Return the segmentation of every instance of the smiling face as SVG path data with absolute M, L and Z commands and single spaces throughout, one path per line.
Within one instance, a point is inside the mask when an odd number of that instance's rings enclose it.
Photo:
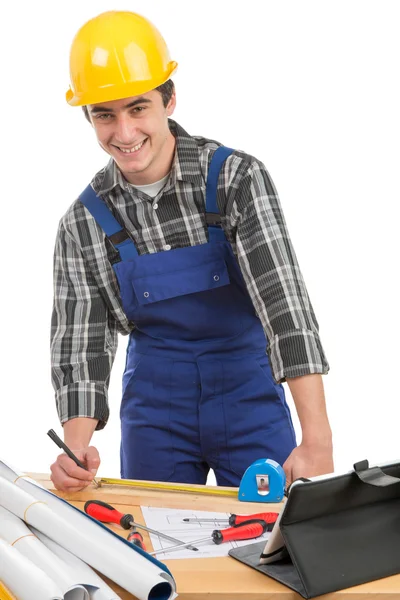
M 145 185 L 160 180 L 170 171 L 175 149 L 175 139 L 168 128 L 168 117 L 172 115 L 175 109 L 176 101 L 174 93 L 165 107 L 160 92 L 153 90 L 140 96 L 107 102 L 88 106 L 88 114 L 95 131 L 99 144 L 116 162 L 122 173 L 129 182 L 138 185 Z

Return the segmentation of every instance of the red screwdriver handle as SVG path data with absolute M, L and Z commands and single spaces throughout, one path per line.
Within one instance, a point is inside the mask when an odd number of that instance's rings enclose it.
M 268 524 L 262 520 L 253 519 L 247 521 L 243 524 L 233 526 L 233 527 L 222 530 L 214 530 L 211 536 L 215 544 L 220 544 L 224 542 L 242 540 L 256 538 L 262 535 L 267 530 Z
M 102 522 L 109 523 L 115 523 L 121 525 L 125 529 L 129 529 L 134 520 L 132 515 L 128 514 L 123 514 L 110 505 L 101 501 L 95 500 L 90 500 L 85 503 L 84 510 L 87 514 Z
M 229 523 L 231 526 L 240 524 L 251 519 L 256 519 L 264 521 L 267 523 L 275 523 L 279 514 L 275 512 L 268 512 L 266 513 L 260 513 L 248 515 L 240 515 L 232 514 L 229 518 Z
M 145 545 L 143 541 L 143 537 L 139 531 L 138 531 L 134 528 L 130 534 L 128 535 L 127 540 L 128 541 L 146 551 L 146 549 Z

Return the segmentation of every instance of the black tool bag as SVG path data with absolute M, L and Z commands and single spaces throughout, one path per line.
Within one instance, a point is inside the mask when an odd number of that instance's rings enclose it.
M 400 573 L 400 463 L 370 468 L 366 459 L 354 465 L 354 472 L 313 481 L 295 482 L 291 488 L 279 522 L 280 531 L 284 547 L 268 554 L 268 544 L 256 543 L 229 551 L 229 555 L 295 590 L 306 599 Z M 270 564 L 260 564 L 261 557 Z

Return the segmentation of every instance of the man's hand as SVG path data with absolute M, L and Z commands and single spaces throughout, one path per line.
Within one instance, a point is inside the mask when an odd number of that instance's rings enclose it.
M 92 481 L 97 471 L 100 464 L 100 459 L 98 451 L 94 446 L 89 446 L 78 450 L 71 448 L 71 450 L 75 455 L 89 470 L 87 471 L 76 465 L 75 462 L 64 453 L 60 454 L 50 468 L 51 472 L 50 478 L 57 490 L 72 492 L 76 492 L 81 490 L 88 486 Z
M 297 411 L 302 431 L 302 443 L 292 451 L 283 466 L 288 486 L 297 478 L 303 477 L 305 478 L 332 473 L 334 468 L 333 463 L 332 434 L 327 414 L 322 377 L 317 374 L 311 374 L 293 378 L 288 378 L 287 380 Z
M 331 443 L 308 444 L 302 443 L 293 450 L 283 465 L 286 477 L 286 488 L 296 479 L 302 477 L 306 478 L 331 473 L 334 471 L 332 446 Z

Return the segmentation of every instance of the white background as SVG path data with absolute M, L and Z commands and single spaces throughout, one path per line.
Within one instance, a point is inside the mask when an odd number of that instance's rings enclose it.
M 50 427 L 62 434 L 55 408 L 49 370 L 49 332 L 52 298 L 52 254 L 58 220 L 107 159 L 79 108 L 69 107 L 64 98 L 68 85 L 68 57 L 71 40 L 83 22 L 101 12 L 116 8 L 139 12 L 150 18 L 162 32 L 179 67 L 175 79 L 178 102 L 175 118 L 188 132 L 212 138 L 255 155 L 265 163 L 277 187 L 293 242 L 320 325 L 321 336 L 332 370 L 324 379 L 330 418 L 334 434 L 336 471 L 349 470 L 354 462 L 368 457 L 373 462 L 399 457 L 399 391 L 398 386 L 399 340 L 399 177 L 400 103 L 399 70 L 400 47 L 398 2 L 394 1 L 342 0 L 264 0 L 235 3 L 230 0 L 192 2 L 156 0 L 115 2 L 96 0 L 56 3 L 37 0 L 31 3 L 9 3 L 1 16 L 1 263 L 1 382 L 0 455 L 22 470 L 46 472 L 59 451 L 45 433 Z M 122 338 L 110 386 L 111 417 L 107 428 L 93 436 L 103 458 L 99 475 L 119 477 L 119 402 L 126 338 Z

